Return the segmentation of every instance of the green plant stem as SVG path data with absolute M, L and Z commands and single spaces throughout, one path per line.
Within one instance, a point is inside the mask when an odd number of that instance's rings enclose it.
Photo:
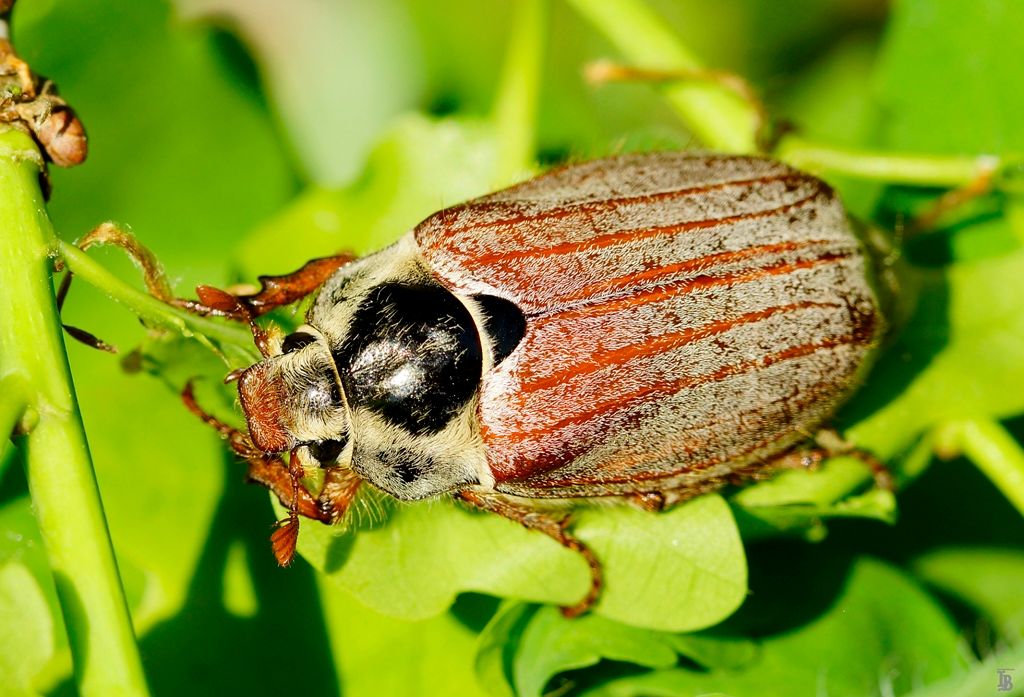
M 546 22 L 546 0 L 522 0 L 516 6 L 512 31 L 492 116 L 498 135 L 498 158 L 494 186 L 503 187 L 521 179 L 530 173 L 535 163 L 536 118 Z
M 599 30 L 636 67 L 651 69 L 698 71 L 705 67 L 662 20 L 640 0 L 568 0 L 571 4 Z M 662 86 L 663 93 L 697 138 L 710 148 L 727 152 L 752 153 L 758 151 L 756 131 L 759 120 L 755 107 L 722 85 L 709 81 L 683 81 Z
M 0 379 L 0 464 L 1 466 L 9 445 L 8 434 L 12 433 L 21 420 L 27 406 L 24 386 L 21 380 L 13 375 L 2 375 Z M 0 361 L 0 370 L 5 370 L 4 364 Z
M 936 432 L 936 450 L 944 456 L 953 456 L 961 453 L 979 468 L 1020 512 L 1024 516 L 1024 450 L 1014 437 L 997 421 L 977 419 L 946 424 Z
M 58 253 L 67 267 L 80 279 L 98 288 L 114 300 L 123 304 L 140 318 L 155 325 L 170 329 L 208 344 L 210 340 L 215 341 L 232 366 L 251 364 L 254 354 L 251 334 L 244 326 L 202 317 L 164 303 L 151 295 L 128 285 L 74 245 L 59 240 L 57 244 Z
M 832 173 L 897 184 L 944 187 L 964 186 L 998 170 L 1002 163 L 995 156 L 952 156 L 891 153 L 819 144 L 792 135 L 782 139 L 773 154 L 780 159 L 800 169 L 814 173 Z
M 25 443 L 27 476 L 37 522 L 47 552 L 65 622 L 80 694 L 89 696 L 148 695 L 148 691 L 110 539 L 75 394 L 51 282 L 51 261 L 56 242 L 39 187 L 39 153 L 26 134 L 12 130 L 0 133 L 0 284 L 3 289 L 0 313 L 0 350 L 4 374 L 16 376 L 32 389 L 27 403 L 34 416 Z

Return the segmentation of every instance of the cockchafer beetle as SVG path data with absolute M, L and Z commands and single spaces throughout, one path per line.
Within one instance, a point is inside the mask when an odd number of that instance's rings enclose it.
M 279 563 L 292 561 L 300 514 L 327 522 L 339 521 L 363 480 L 398 499 L 413 500 L 448 494 L 547 534 L 586 557 L 594 573 L 591 591 L 565 614 L 582 613 L 597 599 L 601 565 L 560 518 L 530 500 L 617 497 L 656 510 L 793 460 L 795 449 L 819 429 L 862 378 L 885 325 L 871 277 L 870 259 L 834 192 L 820 180 L 768 158 L 668 152 L 623 156 L 566 166 L 505 190 L 439 211 L 389 248 L 358 260 L 342 257 L 315 260 L 290 276 L 264 277 L 261 292 L 241 297 L 203 286 L 189 309 L 249 320 L 265 359 L 234 375 L 248 426 L 248 436 L 204 415 L 187 390 L 186 402 L 250 461 L 250 478 L 271 488 L 292 512 L 272 536 Z M 282 339 L 259 328 L 253 317 L 320 289 L 302 327 Z M 314 497 L 300 482 L 304 457 L 326 469 L 323 489 Z

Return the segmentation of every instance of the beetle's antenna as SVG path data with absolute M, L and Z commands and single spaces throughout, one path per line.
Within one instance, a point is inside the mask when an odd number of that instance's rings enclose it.
M 295 552 L 300 523 L 298 509 L 300 481 L 303 474 L 303 468 L 298 455 L 299 448 L 297 447 L 291 451 L 289 461 L 289 472 L 292 482 L 293 495 L 288 518 L 277 523 L 277 527 L 271 536 L 272 550 L 280 566 L 287 567 L 292 563 Z

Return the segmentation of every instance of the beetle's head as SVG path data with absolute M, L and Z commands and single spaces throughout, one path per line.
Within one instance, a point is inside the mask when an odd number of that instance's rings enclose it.
M 341 385 L 332 355 L 322 335 L 312 327 L 305 326 L 284 338 L 280 354 L 271 356 L 245 370 L 238 381 L 240 399 L 246 418 L 250 437 L 257 448 L 268 453 L 284 452 L 305 444 L 312 456 L 325 466 L 334 464 L 349 439 L 350 422 Z

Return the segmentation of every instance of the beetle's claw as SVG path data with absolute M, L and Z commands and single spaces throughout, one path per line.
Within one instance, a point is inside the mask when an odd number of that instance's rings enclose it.
M 300 524 L 297 516 L 293 515 L 288 518 L 278 522 L 274 531 L 271 536 L 272 551 L 280 567 L 289 567 L 294 559 Z

